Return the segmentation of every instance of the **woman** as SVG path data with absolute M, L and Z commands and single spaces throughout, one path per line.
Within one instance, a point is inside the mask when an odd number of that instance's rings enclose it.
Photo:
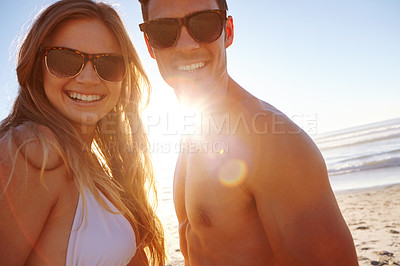
M 165 265 L 165 254 L 163 229 L 149 198 L 156 200 L 156 195 L 147 137 L 140 117 L 142 96 L 149 93 L 149 83 L 135 50 L 117 13 L 108 5 L 87 0 L 62 0 L 51 5 L 39 15 L 25 39 L 19 52 L 17 72 L 20 89 L 11 113 L 0 125 L 0 214 L 0 265 L 44 264 L 59 265 Z

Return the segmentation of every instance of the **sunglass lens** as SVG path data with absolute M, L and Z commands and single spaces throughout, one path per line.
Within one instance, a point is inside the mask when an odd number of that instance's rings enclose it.
M 217 13 L 209 12 L 197 14 L 191 17 L 188 22 L 192 35 L 197 41 L 202 42 L 212 42 L 218 39 L 222 32 L 223 26 L 223 22 L 221 17 Z
M 83 60 L 82 56 L 71 51 L 55 49 L 56 50 L 50 50 L 47 55 L 47 66 L 50 72 L 54 75 L 58 77 L 71 77 L 77 74 L 80 70 L 82 66 Z
M 155 48 L 166 48 L 170 47 L 174 45 L 176 41 L 178 33 L 178 23 L 174 20 L 163 19 L 162 21 L 153 21 L 147 25 L 146 29 L 146 33 L 149 41 L 151 45 Z
M 117 56 L 103 56 L 96 59 L 96 70 L 99 76 L 104 80 L 113 82 L 120 81 L 122 80 L 125 74 L 125 65 L 123 57 Z

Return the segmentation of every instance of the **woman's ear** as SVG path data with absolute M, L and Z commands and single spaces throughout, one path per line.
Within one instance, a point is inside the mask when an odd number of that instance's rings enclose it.
M 153 49 L 149 43 L 147 38 L 145 34 L 144 33 L 144 37 L 148 51 L 150 55 L 153 59 L 156 59 L 155 56 Z
M 229 15 L 226 21 L 225 36 L 225 48 L 228 48 L 233 42 L 234 34 L 234 30 L 233 17 Z

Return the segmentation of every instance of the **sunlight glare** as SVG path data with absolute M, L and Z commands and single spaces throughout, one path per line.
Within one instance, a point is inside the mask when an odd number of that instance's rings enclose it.
M 237 159 L 233 159 L 226 162 L 220 167 L 218 176 L 220 181 L 222 185 L 229 187 L 234 187 L 240 185 L 245 179 L 247 175 L 247 166 L 245 162 L 241 160 Z

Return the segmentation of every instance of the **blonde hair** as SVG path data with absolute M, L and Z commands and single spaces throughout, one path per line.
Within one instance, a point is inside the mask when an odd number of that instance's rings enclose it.
M 148 103 L 150 88 L 148 79 L 138 56 L 118 14 L 112 7 L 104 3 L 96 3 L 90 0 L 61 0 L 46 8 L 36 19 L 22 44 L 18 57 L 17 75 L 20 87 L 19 92 L 11 112 L 8 117 L 3 120 L 0 126 L 0 136 L 7 134 L 12 134 L 15 128 L 21 125 L 33 128 L 42 125 L 50 129 L 56 136 L 59 146 L 58 151 L 81 194 L 83 186 L 89 188 L 100 203 L 108 209 L 100 195 L 99 190 L 103 193 L 130 222 L 136 234 L 136 240 L 138 247 L 144 249 L 152 265 L 164 265 L 166 259 L 163 227 L 155 212 L 157 196 L 148 140 L 141 118 L 142 100 L 145 95 Z M 85 144 L 78 133 L 70 122 L 50 104 L 45 94 L 43 86 L 43 56 L 38 48 L 61 23 L 71 19 L 99 19 L 112 31 L 120 45 L 127 67 L 119 101 L 112 111 L 98 122 L 91 147 L 82 148 Z M 49 139 L 47 143 L 42 143 L 43 148 L 53 145 Z M 42 140 L 47 141 L 43 136 L 37 136 Z M 36 134 L 41 135 L 40 130 L 35 130 Z

